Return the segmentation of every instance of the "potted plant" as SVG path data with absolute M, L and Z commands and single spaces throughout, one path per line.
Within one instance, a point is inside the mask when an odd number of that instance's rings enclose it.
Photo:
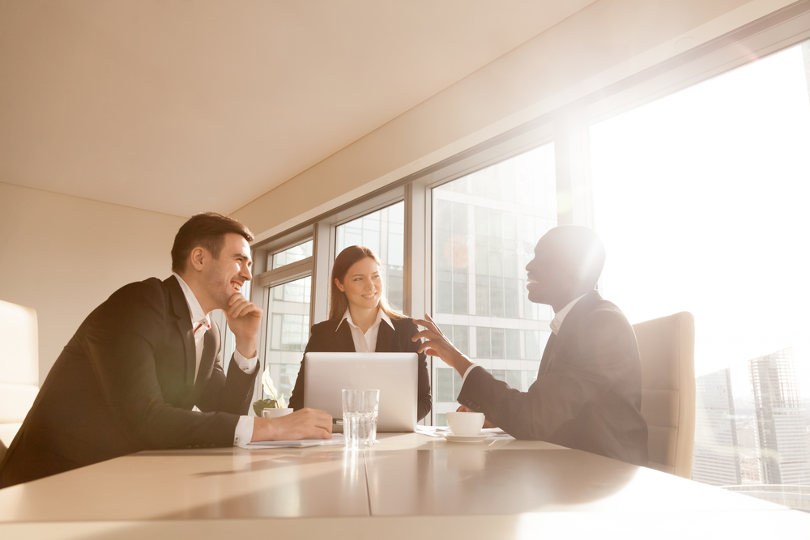
M 273 408 L 286 409 L 288 406 L 284 396 L 278 392 L 271 378 L 269 370 L 269 365 L 264 370 L 262 377 L 262 385 L 264 390 L 264 394 L 271 397 L 253 401 L 253 409 L 256 416 L 263 417 L 263 410 L 267 408 Z

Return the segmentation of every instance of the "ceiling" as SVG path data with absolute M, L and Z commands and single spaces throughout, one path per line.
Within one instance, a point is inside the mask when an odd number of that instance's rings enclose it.
M 0 0 L 0 182 L 182 216 L 205 210 L 230 213 L 344 147 L 593 2 L 587 0 L 203 0 Z

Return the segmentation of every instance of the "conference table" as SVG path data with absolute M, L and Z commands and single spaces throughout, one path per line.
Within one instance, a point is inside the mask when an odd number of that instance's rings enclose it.
M 199 449 L 141 452 L 0 490 L 0 539 L 23 538 L 227 538 L 296 538 L 409 539 L 420 538 L 497 539 L 606 537 L 611 538 L 810 538 L 810 514 L 606 457 L 536 441 L 519 441 L 500 434 L 475 443 L 449 442 L 438 434 L 382 434 L 374 447 L 356 452 L 337 445 L 304 447 Z

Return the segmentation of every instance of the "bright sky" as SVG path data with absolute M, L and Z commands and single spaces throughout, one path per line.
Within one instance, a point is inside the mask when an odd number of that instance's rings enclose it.
M 810 59 L 803 58 L 801 46 L 796 46 L 593 126 L 591 134 L 596 226 L 606 245 L 608 259 L 602 281 L 603 295 L 619 304 L 633 323 L 687 309 L 696 319 L 696 373 L 700 375 L 731 366 L 745 374 L 749 359 L 792 346 L 800 391 L 810 399 L 810 92 L 808 85 Z

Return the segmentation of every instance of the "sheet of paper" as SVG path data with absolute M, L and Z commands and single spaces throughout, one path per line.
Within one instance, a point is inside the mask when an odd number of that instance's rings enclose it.
M 430 436 L 432 437 L 443 438 L 447 431 L 446 426 L 429 426 L 417 425 L 414 431 L 419 434 Z
M 238 445 L 242 448 L 251 449 L 286 448 L 295 448 L 317 446 L 343 445 L 344 441 L 343 434 L 333 434 L 331 439 L 313 439 L 293 440 L 271 441 L 260 441 L 244 443 Z
M 415 431 L 415 432 L 420 434 L 443 439 L 450 433 L 448 426 L 427 426 L 417 425 Z M 506 438 L 511 439 L 512 437 L 499 428 L 485 428 L 481 430 L 481 434 L 493 438 Z

